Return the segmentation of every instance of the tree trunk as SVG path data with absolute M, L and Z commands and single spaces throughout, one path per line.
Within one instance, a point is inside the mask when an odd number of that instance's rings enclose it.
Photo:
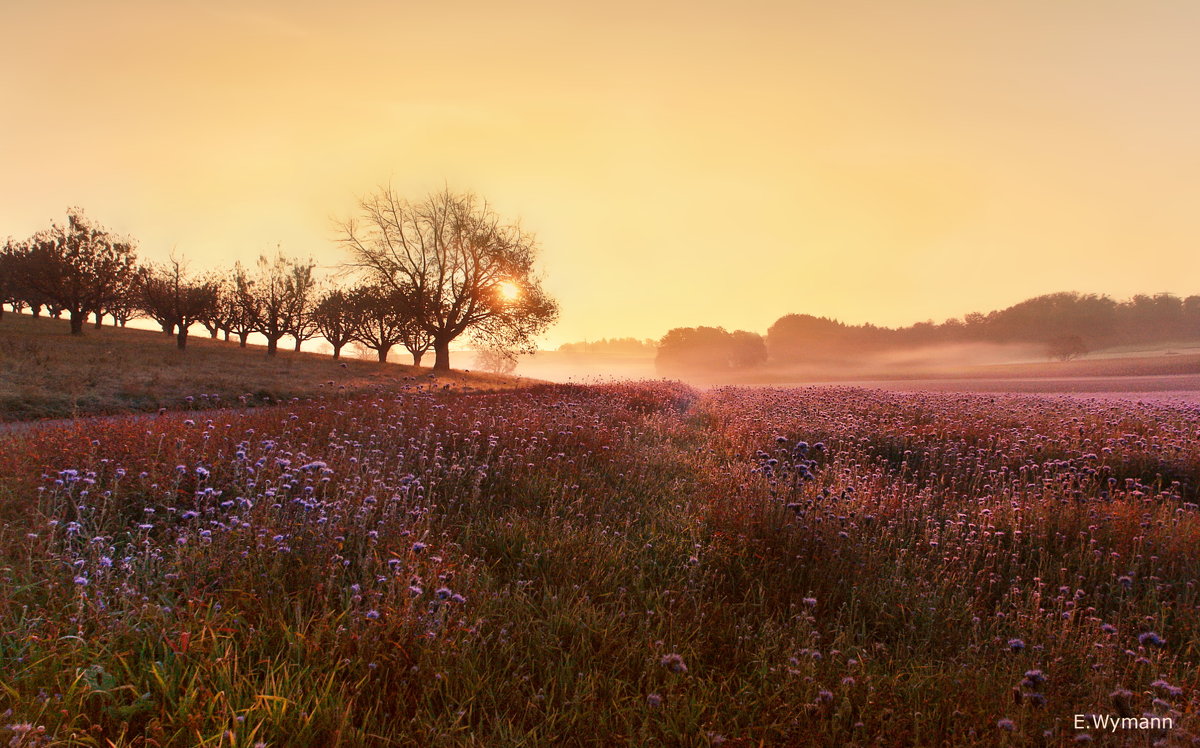
M 76 311 L 72 310 L 70 313 L 70 325 L 71 335 L 76 336 L 83 336 L 83 327 L 86 317 L 86 313 L 81 311 Z
M 343 346 L 341 345 L 333 344 L 333 352 L 332 359 L 336 360 L 340 359 L 341 350 Z
M 163 333 L 168 336 L 171 336 L 175 334 L 175 324 L 170 322 L 162 322 L 161 325 Z
M 276 355 L 278 347 L 278 338 L 268 338 L 267 353 L 268 356 L 272 357 Z
M 95 323 L 94 325 L 95 329 L 102 329 L 103 316 L 102 312 L 96 310 L 95 315 Z
M 227 328 L 223 330 L 224 338 L 224 342 L 229 342 L 231 334 L 230 330 Z
M 186 346 L 188 334 L 188 326 L 182 324 L 178 326 L 178 332 L 176 337 L 177 347 L 180 350 L 184 350 Z
M 413 364 L 414 367 L 420 367 L 423 356 L 425 351 L 415 351 L 417 352 L 412 352 Z
M 303 341 L 297 338 L 295 344 L 295 349 L 294 347 L 295 352 L 300 352 L 301 350 L 301 346 Z
M 33 318 L 39 318 L 41 313 L 42 308 L 41 305 L 31 305 L 31 311 Z
M 210 331 L 211 339 L 217 340 L 220 332 L 219 328 L 214 327 Z
M 434 344 L 435 358 L 433 369 L 435 371 L 450 371 L 449 348 L 450 340 L 435 340 Z
M 391 346 L 382 346 L 377 349 L 378 361 L 381 363 L 386 363 L 388 354 Z
M 243 348 L 247 348 L 247 343 L 248 333 L 238 333 L 239 337 L 239 347 Z

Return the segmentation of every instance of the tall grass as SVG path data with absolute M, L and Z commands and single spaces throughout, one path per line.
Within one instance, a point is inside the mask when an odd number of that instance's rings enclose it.
M 891 394 L 858 390 L 716 390 L 701 394 L 680 386 L 631 384 L 468 394 L 402 390 L 390 395 L 140 421 L 127 419 L 27 433 L 0 443 L 5 514 L 0 631 L 0 712 L 13 740 L 61 745 L 1047 745 L 1077 740 L 1072 715 L 1131 710 L 1174 718 L 1173 732 L 1117 738 L 1186 743 L 1196 729 L 1200 547 L 1200 411 L 1040 398 Z

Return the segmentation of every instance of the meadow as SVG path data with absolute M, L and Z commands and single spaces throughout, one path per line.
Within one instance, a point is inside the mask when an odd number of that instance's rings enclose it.
M 430 385 L 430 370 L 392 362 L 411 359 L 402 348 L 392 349 L 389 363 L 380 364 L 372 351 L 369 359 L 346 355 L 339 362 L 317 352 L 280 350 L 275 357 L 267 357 L 262 346 L 251 344 L 242 349 L 237 343 L 210 338 L 207 334 L 191 334 L 186 351 L 177 350 L 172 336 L 146 329 L 87 326 L 84 337 L 70 336 L 68 321 L 6 312 L 0 327 L 0 423 L 45 418 L 71 418 L 87 415 L 202 409 L 270 403 L 308 397 L 357 395 L 391 388 L 417 379 Z M 438 376 L 438 386 L 481 389 L 516 386 L 513 378 L 484 373 L 453 371 Z
M 463 393 L 400 385 L 388 392 L 153 418 L 119 418 L 25 430 L 0 437 L 0 737 L 10 745 L 145 746 L 828 745 L 1192 745 L 1200 731 L 1200 508 L 1200 406 L 1032 396 L 889 392 L 853 388 L 697 389 L 669 383 L 626 383 Z M 1074 714 L 1170 717 L 1173 730 L 1112 732 L 1074 727 Z

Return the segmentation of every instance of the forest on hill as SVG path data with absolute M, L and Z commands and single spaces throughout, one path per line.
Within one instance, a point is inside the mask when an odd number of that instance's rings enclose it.
M 1123 345 L 1165 343 L 1200 340 L 1200 294 L 1183 297 L 1168 293 L 1137 295 L 1121 302 L 1107 295 L 1061 292 L 1031 298 L 1004 309 L 985 313 L 976 312 L 940 323 L 920 322 L 906 327 L 892 328 L 870 324 L 852 325 L 834 319 L 806 314 L 789 314 L 777 319 L 765 335 L 739 330 L 731 332 L 719 327 L 674 328 L 661 339 L 656 353 L 656 366 L 665 375 L 689 371 L 743 369 L 766 365 L 837 365 L 897 351 L 963 344 L 1024 345 L 1050 359 L 1069 360 L 1090 352 Z

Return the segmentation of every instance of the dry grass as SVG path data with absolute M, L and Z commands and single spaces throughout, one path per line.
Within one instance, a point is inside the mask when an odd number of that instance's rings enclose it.
M 520 385 L 523 379 L 457 371 L 432 379 L 430 369 L 350 358 L 338 362 L 326 355 L 285 351 L 270 359 L 261 347 L 238 348 L 238 344 L 193 336 L 186 351 L 178 351 L 172 337 L 146 330 L 87 327 L 83 338 L 71 338 L 67 321 L 6 313 L 0 321 L 0 421 L 11 421 L 153 411 L 162 408 L 208 408 L 244 402 L 250 404 L 316 396 L 360 394 L 416 381 L 457 389 L 496 389 Z
M 847 388 L 719 388 L 700 393 L 678 385 L 624 383 L 463 394 L 412 388 L 343 403 L 313 402 L 146 419 L 114 418 L 36 429 L 0 442 L 0 744 L 80 748 L 478 746 L 781 746 L 933 746 L 1196 745 L 1200 716 L 1200 408 L 1043 397 L 884 392 Z M 1173 730 L 1079 728 L 1073 715 L 1169 717 Z

